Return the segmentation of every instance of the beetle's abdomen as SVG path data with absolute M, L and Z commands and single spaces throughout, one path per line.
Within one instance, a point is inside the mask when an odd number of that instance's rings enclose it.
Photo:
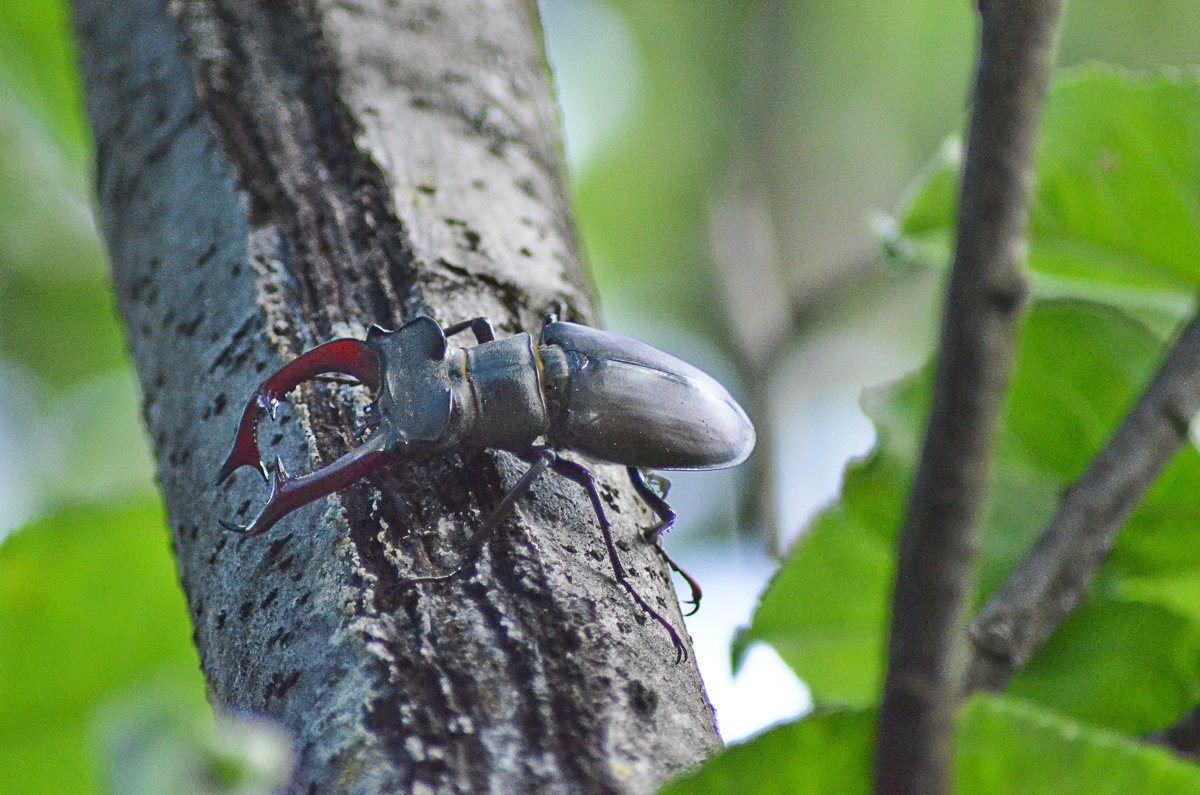
M 604 460 L 631 466 L 659 469 L 702 469 L 731 467 L 743 461 L 753 449 L 756 434 L 745 412 L 719 383 L 693 366 L 636 340 L 568 323 L 550 323 L 543 332 L 543 343 L 556 345 L 568 355 L 570 375 L 559 388 L 563 391 L 561 412 L 555 423 L 553 443 Z

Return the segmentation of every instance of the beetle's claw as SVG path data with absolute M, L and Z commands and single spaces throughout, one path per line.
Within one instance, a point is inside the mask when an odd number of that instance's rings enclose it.
M 303 354 L 283 367 L 260 385 L 243 411 L 231 453 L 218 472 L 217 483 L 221 482 L 241 466 L 255 466 L 266 480 L 269 472 L 259 456 L 257 445 L 257 426 L 264 412 L 275 419 L 285 394 L 305 380 L 329 373 L 338 373 L 352 376 L 373 391 L 378 391 L 380 380 L 380 366 L 376 355 L 363 341 L 352 339 L 338 339 L 325 344 Z
M 264 481 L 268 480 L 268 472 L 266 466 L 261 460 L 258 450 L 256 436 L 257 417 L 251 415 L 255 405 L 251 403 L 244 414 L 236 436 L 232 450 L 217 474 L 216 483 L 219 484 L 224 481 L 235 471 L 243 466 L 251 466 L 258 470 Z
M 387 458 L 387 442 L 384 434 L 376 434 L 364 444 L 330 464 L 309 474 L 294 478 L 288 473 L 278 456 L 271 470 L 270 489 L 267 500 L 257 515 L 246 526 L 237 526 L 221 521 L 222 526 L 229 530 L 247 535 L 256 535 L 267 532 L 279 519 L 296 509 L 347 486 L 377 469 Z
M 251 535 L 253 534 L 250 529 L 250 525 L 238 525 L 223 519 L 218 519 L 218 522 L 225 531 L 247 535 Z

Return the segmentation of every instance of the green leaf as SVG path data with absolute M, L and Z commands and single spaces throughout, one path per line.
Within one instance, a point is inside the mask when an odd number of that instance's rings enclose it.
M 863 401 L 878 430 L 879 442 L 867 460 L 848 466 L 840 501 L 820 515 L 768 587 L 748 630 L 739 635 L 739 649 L 758 639 L 770 643 L 809 686 L 817 703 L 867 706 L 876 702 L 881 681 L 896 542 L 927 407 L 931 369 L 927 369 Z M 1076 301 L 1036 302 L 1022 328 L 1008 402 L 1000 420 L 995 460 L 984 517 L 976 605 L 982 604 L 1029 549 L 1065 491 L 1103 445 L 1154 371 L 1163 347 L 1148 329 L 1109 307 Z M 1179 591 L 1154 593 L 1146 583 L 1175 581 L 1197 556 L 1182 549 L 1194 534 L 1200 458 L 1189 451 L 1171 469 L 1175 472 L 1135 515 L 1092 597 L 1093 602 L 1046 646 L 1017 684 L 1022 692 L 1068 714 L 1129 731 L 1160 729 L 1200 695 L 1197 636 L 1200 614 L 1181 605 Z M 1136 584 L 1153 604 L 1134 604 L 1122 595 Z M 1139 672 L 1153 670 L 1153 683 L 1139 682 Z M 1136 704 L 1120 703 L 1130 691 L 1141 695 Z
M 33 109 L 40 120 L 52 130 L 52 137 L 77 163 L 82 163 L 90 149 L 82 116 L 82 108 L 73 41 L 70 30 L 69 5 L 61 0 L 22 0 L 22 2 L 0 4 L 0 82 L 10 82 L 23 105 Z
M 18 271 L 0 271 L 0 357 L 13 361 L 38 376 L 53 388 L 64 389 L 81 384 L 95 376 L 127 368 L 128 362 L 124 340 L 115 312 L 111 286 L 105 277 L 71 279 L 45 278 Z
M 1182 795 L 1200 792 L 1200 767 L 1181 760 L 1164 749 L 1064 718 L 1017 699 L 980 694 L 969 701 L 959 717 L 955 771 L 956 791 L 964 795 L 1018 795 L 1038 793 L 1097 795 L 1136 793 L 1140 795 Z
M 1136 793 L 1143 795 L 1200 793 L 1200 768 L 1159 747 L 1065 717 L 1018 698 L 982 694 L 971 698 L 958 717 L 954 767 L 955 791 L 961 795 L 1031 795 L 1043 793 L 1093 795 Z M 858 711 L 822 711 L 800 721 L 766 731 L 707 760 L 702 767 L 671 782 L 662 791 L 663 795 L 690 793 L 865 793 L 870 791 L 877 715 L 874 709 Z
M 79 508 L 64 511 L 15 533 L 0 546 L 0 671 L 0 791 L 7 793 L 94 792 L 94 762 L 88 746 L 87 727 L 97 704 L 132 684 L 167 671 L 186 677 L 198 701 L 204 693 L 184 602 L 178 584 L 159 505 L 143 501 L 125 508 Z
M 871 767 L 876 717 L 874 711 L 830 711 L 813 714 L 798 722 L 767 730 L 742 744 L 733 746 L 708 761 L 699 769 L 674 780 L 661 790 L 661 795 L 725 795 L 729 793 L 752 792 L 762 795 L 804 793 L 837 793 L 841 795 L 871 792 Z
M 1071 70 L 1054 83 L 1046 103 L 1035 166 L 1037 178 L 1031 209 L 1030 265 L 1036 290 L 1043 296 L 1075 295 L 1124 307 L 1161 330 L 1169 328 L 1190 305 L 1200 282 L 1200 204 L 1194 190 L 1200 179 L 1200 73 L 1195 68 L 1141 75 L 1106 66 L 1091 65 Z M 957 181 L 959 145 L 951 144 L 931 165 L 907 199 L 900 214 L 898 238 L 886 240 L 886 249 L 942 267 L 949 262 L 955 215 L 953 186 Z
M 1104 599 L 1088 602 L 1071 615 L 1012 682 L 1006 692 L 1041 703 L 1081 721 L 1141 735 L 1164 729 L 1200 701 L 1200 628 L 1195 621 L 1159 605 Z

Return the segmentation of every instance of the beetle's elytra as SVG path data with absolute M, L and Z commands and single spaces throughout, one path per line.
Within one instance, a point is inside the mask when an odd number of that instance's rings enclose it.
M 262 534 L 287 513 L 353 483 L 391 459 L 431 455 L 461 447 L 506 449 L 532 464 L 529 470 L 501 501 L 472 541 L 471 556 L 481 548 L 505 511 L 547 468 L 582 485 L 591 499 L 617 581 L 645 611 L 668 631 L 681 661 L 687 654 L 675 629 L 635 593 L 622 568 L 593 478 L 586 468 L 557 454 L 562 449 L 626 466 L 635 489 L 660 520 L 645 534 L 669 565 L 690 583 L 694 613 L 700 599 L 700 587 L 667 557 L 658 541 L 677 517 L 663 498 L 647 485 L 645 469 L 683 470 L 725 468 L 740 464 L 753 449 L 756 434 L 744 411 L 720 384 L 702 371 L 653 347 L 626 337 L 547 317 L 537 344 L 528 332 L 497 340 L 487 318 L 477 318 L 442 329 L 432 318 L 420 316 L 392 332 L 372 326 L 366 340 L 338 339 L 315 348 L 285 366 L 259 386 L 243 413 L 232 450 L 217 476 L 220 483 L 241 466 L 253 466 L 272 483 L 269 499 L 254 519 L 244 528 L 221 522 L 227 529 L 248 534 Z M 350 374 L 378 395 L 371 409 L 378 426 L 364 444 L 314 473 L 292 478 L 278 460 L 270 471 L 259 456 L 255 431 L 264 411 L 273 413 L 285 394 L 304 380 L 328 373 Z M 471 329 L 479 344 L 470 348 L 449 348 L 446 337 Z M 410 579 L 410 584 L 447 579 L 451 574 Z

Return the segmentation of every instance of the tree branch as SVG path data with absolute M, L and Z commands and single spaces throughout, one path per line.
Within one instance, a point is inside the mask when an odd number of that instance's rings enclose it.
M 1200 707 L 1189 712 L 1179 719 L 1173 726 L 1150 735 L 1145 739 L 1150 743 L 1162 746 L 1171 750 L 1177 754 L 1196 762 L 1200 762 Z
M 971 626 L 972 653 L 965 691 L 1001 690 L 1081 602 L 1092 579 L 1108 555 L 1119 532 L 1160 473 L 1186 441 L 1189 422 L 1200 410 L 1200 315 L 1189 323 L 1173 346 L 1156 376 L 1106 446 L 1069 490 L 1036 544 L 983 608 Z
M 262 380 L 299 352 L 338 335 L 362 337 L 368 323 L 393 328 L 422 310 L 445 322 L 489 315 L 503 334 L 536 327 L 543 312 L 563 302 L 577 320 L 593 316 L 560 163 L 560 136 L 532 0 L 123 0 L 76 0 L 74 15 L 88 107 L 97 144 L 97 185 L 119 307 L 125 319 L 202 666 L 214 705 L 271 716 L 293 733 L 299 764 L 289 792 L 646 792 L 720 746 L 695 664 L 675 665 L 671 639 L 616 585 L 587 495 L 573 483 L 547 475 L 513 509 L 469 573 L 445 583 L 403 589 L 405 578 L 454 569 L 479 523 L 526 468 L 510 456 L 479 451 L 392 464 L 371 479 L 288 515 L 264 538 L 243 538 L 224 532 L 217 519 L 241 520 L 266 494 L 253 473 L 213 486 L 243 403 Z M 318 384 L 300 391 L 294 412 L 260 438 L 264 455 L 280 455 L 291 472 L 305 471 L 356 444 L 361 405 L 349 389 Z M 682 631 L 682 620 L 664 567 L 639 534 L 650 522 L 618 467 L 596 470 L 622 560 L 637 592 Z
M 1018 321 L 1027 289 L 1020 265 L 1025 246 L 1026 209 L 1037 124 L 1051 68 L 1059 3 L 1016 0 L 981 1 L 981 39 L 959 199 L 956 250 L 947 290 L 929 423 L 901 536 L 889 645 L 887 673 L 880 713 L 875 762 L 876 791 L 937 793 L 949 791 L 953 719 L 960 689 L 959 651 L 964 640 L 960 623 L 973 578 L 978 519 L 991 457 L 996 419 L 1007 384 Z

